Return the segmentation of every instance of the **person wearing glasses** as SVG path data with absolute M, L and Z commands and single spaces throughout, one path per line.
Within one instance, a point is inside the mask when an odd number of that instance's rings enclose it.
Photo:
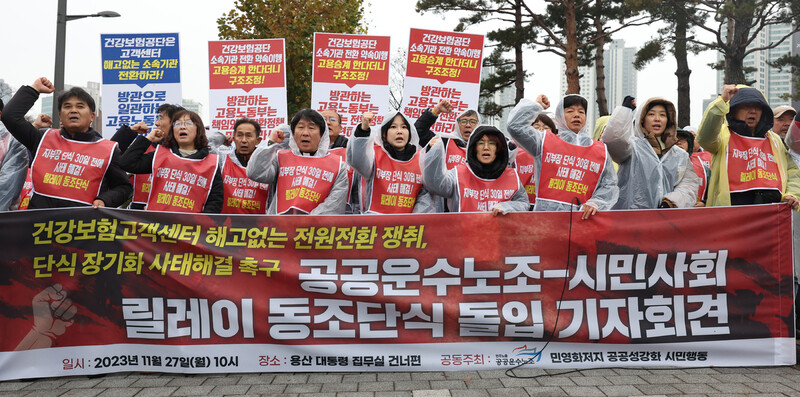
M 339 148 L 346 148 L 348 144 L 348 139 L 344 136 L 340 135 L 341 131 L 341 115 L 333 109 L 327 109 L 321 112 L 322 115 L 325 120 L 328 129 L 330 144 L 329 149 L 331 150 Z
M 445 151 L 440 138 L 435 136 L 429 143 L 430 149 L 426 155 L 423 173 L 426 188 L 432 193 L 447 200 L 448 208 L 453 212 L 490 212 L 495 216 L 513 212 L 527 211 L 529 206 L 528 196 L 515 169 L 508 167 L 509 159 L 508 145 L 505 137 L 501 131 L 494 127 L 485 125 L 477 128 L 470 135 L 466 151 L 467 159 L 465 164 L 460 164 L 449 170 L 445 166 Z
M 166 131 L 157 126 L 145 136 L 139 136 L 128 148 L 122 156 L 121 166 L 126 171 L 136 174 L 154 174 L 145 210 L 199 213 L 220 213 L 223 201 L 223 184 L 216 154 L 210 152 L 203 122 L 197 113 L 182 109 L 173 116 L 171 126 Z M 152 143 L 160 143 L 154 152 L 145 153 Z
M 446 156 L 446 165 L 448 170 L 454 168 L 457 164 L 466 164 L 466 148 L 469 137 L 479 124 L 480 120 L 478 113 L 474 110 L 468 109 L 457 118 L 457 130 L 448 133 L 440 134 L 445 148 Z M 438 104 L 431 109 L 426 109 L 423 113 L 416 121 L 414 125 L 419 134 L 420 140 L 420 145 L 426 146 L 436 134 L 430 129 L 437 120 L 439 115 L 452 113 L 452 106 L 448 100 L 441 100 Z

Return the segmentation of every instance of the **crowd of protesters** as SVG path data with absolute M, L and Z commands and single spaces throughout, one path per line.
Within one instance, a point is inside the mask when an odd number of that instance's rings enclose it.
M 91 127 L 96 112 L 93 98 L 80 88 L 70 89 L 56 98 L 61 120 L 60 129 L 48 128 L 49 117 L 41 116 L 32 123 L 24 117 L 40 95 L 54 92 L 51 81 L 41 77 L 28 86 L 23 86 L 7 104 L 0 103 L 0 187 L 0 210 L 93 206 L 185 212 L 269 214 L 297 214 L 487 212 L 499 215 L 511 212 L 579 210 L 585 220 L 599 211 L 759 204 L 784 202 L 797 210 L 800 193 L 800 115 L 788 105 L 771 109 L 760 90 L 744 86 L 725 85 L 719 97 L 709 105 L 698 128 L 677 126 L 675 106 L 663 97 L 639 102 L 630 96 L 591 132 L 588 127 L 586 98 L 566 94 L 555 107 L 552 119 L 545 112 L 551 107 L 547 96 L 521 100 L 509 115 L 506 132 L 482 123 L 475 109 L 459 114 L 455 131 L 436 135 L 431 128 L 442 114 L 453 112 L 449 101 L 443 100 L 414 120 L 399 112 L 389 113 L 378 126 L 372 113 L 365 113 L 349 139 L 341 135 L 341 116 L 333 110 L 302 109 L 287 124 L 266 132 L 255 120 L 237 119 L 232 137 L 218 139 L 207 132 L 199 115 L 175 105 L 162 105 L 153 128 L 143 123 L 123 127 L 108 141 Z

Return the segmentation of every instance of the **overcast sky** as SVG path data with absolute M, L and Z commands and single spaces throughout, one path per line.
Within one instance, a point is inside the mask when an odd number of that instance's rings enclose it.
M 90 18 L 67 22 L 65 84 L 85 86 L 87 81 L 101 82 L 100 33 L 179 33 L 183 97 L 204 103 L 204 112 L 208 112 L 208 67 L 207 41 L 218 39 L 216 19 L 233 8 L 234 0 L 199 1 L 195 0 L 74 0 L 68 3 L 68 15 L 91 14 L 106 10 L 116 11 L 123 16 L 118 18 Z M 15 88 L 30 83 L 39 76 L 53 77 L 54 71 L 57 0 L 13 1 L 4 1 L 0 18 L 0 77 Z M 458 15 L 417 14 L 414 10 L 415 0 L 397 0 L 393 1 L 367 1 L 367 17 L 369 34 L 392 36 L 392 48 L 407 47 L 409 28 L 449 30 L 456 26 Z M 533 98 L 539 93 L 547 94 L 551 99 L 559 97 L 560 59 L 556 55 L 527 50 L 524 59 L 526 69 L 533 74 L 526 85 L 526 97 Z M 673 101 L 677 99 L 674 60 L 668 57 L 662 62 L 654 62 L 638 74 L 638 98 L 661 96 Z M 717 92 L 715 85 L 716 74 L 706 65 L 715 61 L 716 55 L 710 51 L 690 58 L 692 97 L 692 124 L 699 124 L 702 113 L 702 100 Z M 641 27 L 623 31 L 613 37 L 625 40 L 627 46 L 639 46 L 654 34 L 656 27 Z M 484 33 L 483 27 L 467 31 L 473 33 Z

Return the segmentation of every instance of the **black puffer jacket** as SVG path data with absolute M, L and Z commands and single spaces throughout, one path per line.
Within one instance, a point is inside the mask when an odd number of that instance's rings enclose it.
M 148 174 L 153 172 L 152 167 L 153 158 L 156 152 L 144 153 L 151 143 L 145 136 L 140 136 L 131 144 L 122 156 L 121 165 L 125 171 L 135 174 Z M 222 209 L 223 197 L 224 194 L 220 167 L 218 167 L 213 180 L 210 192 L 203 208 L 203 213 L 220 213 Z M 199 148 L 196 153 L 185 157 L 191 159 L 203 159 L 209 155 L 209 147 Z M 180 156 L 179 149 L 172 149 L 172 152 Z
M 39 144 L 47 129 L 38 129 L 23 118 L 39 97 L 39 93 L 31 87 L 23 85 L 5 106 L 2 113 L 2 121 L 11 134 L 31 152 L 35 154 L 38 150 Z M 126 173 L 121 169 L 120 164 L 122 154 L 119 148 L 115 148 L 108 168 L 101 183 L 100 191 L 96 199 L 102 200 L 106 207 L 117 207 L 126 202 L 133 192 L 133 188 Z M 87 206 L 82 203 L 43 196 L 33 193 L 28 209 L 75 207 Z M 103 139 L 101 134 L 91 128 L 85 132 L 78 133 L 73 136 L 63 128 L 60 132 L 61 136 L 70 140 L 88 142 L 94 142 Z

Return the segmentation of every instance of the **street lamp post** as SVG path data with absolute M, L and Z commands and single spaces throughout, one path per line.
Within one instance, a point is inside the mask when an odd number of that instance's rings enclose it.
M 64 90 L 65 49 L 66 27 L 66 22 L 89 17 L 119 17 L 121 14 L 111 11 L 103 11 L 95 14 L 75 15 L 67 15 L 67 0 L 58 0 L 57 13 L 57 17 L 55 67 L 54 79 L 53 80 L 55 91 L 53 95 L 53 113 L 52 117 L 53 121 L 53 126 L 58 126 L 60 122 L 60 112 L 57 106 L 57 98 Z

